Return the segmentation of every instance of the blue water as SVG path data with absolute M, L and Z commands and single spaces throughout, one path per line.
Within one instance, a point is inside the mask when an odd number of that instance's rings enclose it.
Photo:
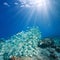
M 52 1 L 52 0 L 51 1 L 51 5 L 52 5 L 50 9 L 48 9 L 48 17 L 45 16 L 47 15 L 43 14 L 45 13 L 39 12 L 36 10 L 35 9 L 33 15 L 31 11 L 33 10 L 29 8 L 22 8 L 18 6 L 14 5 L 14 2 L 18 2 L 19 4 L 19 2 L 15 0 L 11 1 L 13 0 L 0 0 L 0 38 L 8 38 L 18 33 L 19 32 L 21 32 L 23 30 L 27 30 L 27 26 L 28 27 L 38 26 L 40 31 L 41 31 L 42 35 L 42 37 L 46 37 L 51 36 L 49 37 L 56 36 L 60 36 L 60 2 L 59 4 L 60 0 L 55 1 L 55 0 Z M 12 5 L 10 7 L 3 5 L 4 2 L 8 2 L 8 4 Z M 29 16 L 32 14 L 32 17 Z

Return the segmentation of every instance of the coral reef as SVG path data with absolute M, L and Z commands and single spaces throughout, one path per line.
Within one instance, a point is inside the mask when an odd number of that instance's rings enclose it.
M 0 39 L 0 60 L 60 60 L 60 38 L 47 38 L 41 39 L 41 34 L 38 28 L 33 27 L 33 28 L 30 29 L 26 31 L 21 31 L 23 32 L 18 33 L 15 35 L 9 38 L 8 40 Z
M 46 57 L 48 57 L 49 58 L 49 60 L 60 60 L 60 44 L 59 43 L 60 42 L 60 38 L 58 39 L 58 38 L 52 38 L 52 39 L 51 38 L 44 38 L 44 40 L 39 41 L 38 47 L 42 48 L 42 51 L 40 50 L 40 51 L 43 52 L 43 56 L 44 56 L 44 53 L 45 53 Z M 48 53 L 46 54 L 46 52 Z M 58 43 L 58 44 L 57 43 Z M 44 52 L 45 51 L 45 52 Z M 44 60 L 44 59 L 43 60 Z

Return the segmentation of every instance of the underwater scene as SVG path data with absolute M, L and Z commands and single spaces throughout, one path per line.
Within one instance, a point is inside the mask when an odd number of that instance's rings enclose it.
M 0 0 L 0 60 L 60 60 L 60 0 Z
M 26 31 L 21 31 L 23 32 L 18 33 L 7 40 L 1 39 L 0 40 L 0 59 L 3 60 L 60 60 L 60 38 L 55 38 L 57 37 L 53 38 L 45 38 L 41 39 L 41 33 L 38 28 L 34 27 Z

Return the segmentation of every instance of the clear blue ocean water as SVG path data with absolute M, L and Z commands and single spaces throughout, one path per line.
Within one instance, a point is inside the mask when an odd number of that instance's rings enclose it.
M 53 0 L 47 2 L 46 0 L 46 3 L 48 3 L 47 7 L 44 7 L 44 6 L 40 7 L 40 10 L 39 10 L 36 8 L 23 7 L 19 7 L 22 6 L 21 2 L 20 2 L 17 0 L 12 0 L 14 1 L 10 0 L 0 0 L 0 38 L 7 38 L 13 36 L 14 34 L 18 34 L 17 33 L 22 31 L 23 30 L 27 30 L 27 26 L 28 27 L 38 26 L 41 32 L 43 37 L 54 36 L 60 36 L 60 0 L 56 1 L 55 0 L 51 1 Z M 46 10 L 44 13 L 44 9 L 46 8 Z M 42 7 L 44 8 L 42 10 Z

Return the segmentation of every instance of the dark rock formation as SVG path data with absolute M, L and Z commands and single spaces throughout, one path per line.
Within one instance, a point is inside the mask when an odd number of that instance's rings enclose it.
M 38 42 L 38 47 L 44 48 L 48 47 L 52 47 L 54 45 L 54 41 L 53 40 L 49 38 L 45 38 L 45 39 Z
M 56 49 L 57 52 L 60 53 L 60 46 L 57 46 Z

